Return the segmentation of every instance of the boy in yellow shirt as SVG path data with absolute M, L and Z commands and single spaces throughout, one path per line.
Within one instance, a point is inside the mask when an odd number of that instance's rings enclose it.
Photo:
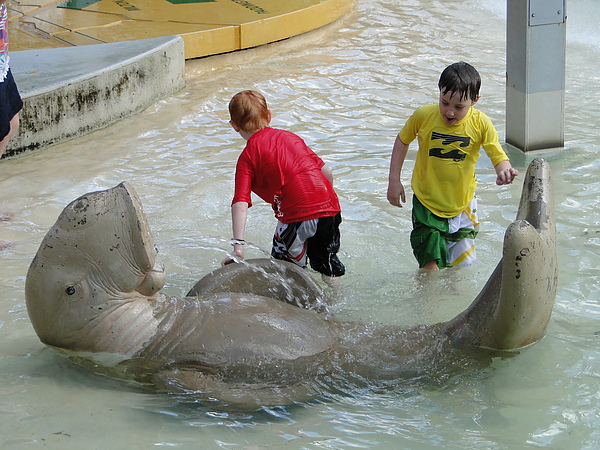
M 400 179 L 401 171 L 410 143 L 417 137 L 419 146 L 411 183 L 414 194 L 412 215 L 413 227 L 410 238 L 412 249 L 421 269 L 427 270 L 471 264 L 475 259 L 474 237 L 478 234 L 475 168 L 482 146 L 494 166 L 497 176 L 496 185 L 510 184 L 519 173 L 512 167 L 506 154 L 500 145 L 497 133 L 490 119 L 483 113 L 473 108 L 479 99 L 481 79 L 476 69 L 467 63 L 459 62 L 449 66 L 442 72 L 438 85 L 440 91 L 439 103 L 419 107 L 408 120 L 396 138 L 391 157 L 387 198 L 392 205 L 402 207 L 401 203 L 406 202 L 404 187 Z

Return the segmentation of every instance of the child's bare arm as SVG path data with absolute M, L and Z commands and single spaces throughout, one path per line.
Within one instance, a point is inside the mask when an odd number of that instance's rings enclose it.
M 402 207 L 402 203 L 406 202 L 405 190 L 400 178 L 402 168 L 406 155 L 408 151 L 409 145 L 404 143 L 397 135 L 394 145 L 391 158 L 388 182 L 387 198 L 390 203 L 395 206 Z
M 232 215 L 233 235 L 232 246 L 233 244 L 233 249 L 231 256 L 243 259 L 244 257 L 244 243 L 245 245 L 244 237 L 248 211 L 248 203 L 239 201 L 233 204 L 231 208 Z M 229 255 L 221 263 L 222 266 L 235 262 Z
M 327 165 L 323 165 L 321 168 L 321 170 L 323 174 L 331 183 L 333 186 L 333 175 L 332 171 Z

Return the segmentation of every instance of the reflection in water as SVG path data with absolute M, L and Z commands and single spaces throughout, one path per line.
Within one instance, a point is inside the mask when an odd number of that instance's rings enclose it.
M 227 126 L 226 102 L 239 90 L 249 88 L 264 92 L 274 113 L 273 125 L 298 133 L 334 169 L 335 185 L 343 207 L 342 256 L 348 271 L 339 290 L 330 293 L 336 317 L 392 324 L 431 323 L 448 318 L 468 305 L 496 265 L 505 228 L 514 219 L 521 185 L 497 188 L 493 171 L 483 157 L 478 166 L 481 232 L 477 239 L 478 261 L 472 268 L 444 272 L 431 280 L 417 275 L 408 240 L 410 210 L 390 207 L 385 197 L 389 157 L 394 136 L 416 105 L 435 101 L 437 76 L 448 63 L 463 59 L 473 64 L 484 77 L 480 105 L 504 136 L 505 48 L 504 0 L 451 2 L 359 0 L 353 13 L 342 22 L 308 37 L 246 53 L 189 63 L 186 89 L 122 123 L 29 156 L 0 163 L 0 210 L 14 212 L 14 220 L 0 224 L 0 238 L 16 244 L 1 253 L 0 349 L 0 444 L 7 447 L 34 442 L 55 448 L 176 446 L 190 448 L 201 442 L 208 447 L 266 447 L 497 448 L 544 446 L 555 448 L 596 448 L 600 442 L 598 338 L 600 311 L 600 224 L 598 199 L 600 188 L 597 134 L 600 112 L 596 97 L 600 84 L 595 65 L 600 53 L 600 4 L 595 0 L 569 1 L 565 128 L 567 149 L 549 156 L 555 178 L 560 273 L 557 301 L 546 339 L 509 359 L 496 358 L 489 369 L 451 377 L 434 384 L 411 380 L 379 390 L 354 382 L 321 401 L 241 415 L 213 411 L 211 406 L 148 393 L 75 367 L 40 344 L 28 320 L 23 293 L 25 272 L 42 238 L 64 206 L 83 193 L 130 181 L 139 193 L 169 275 L 165 293 L 182 296 L 204 274 L 218 266 L 228 249 L 234 165 L 244 142 Z M 274 220 L 268 204 L 255 203 L 246 236 L 255 246 L 246 257 L 261 257 L 269 250 Z M 511 155 L 522 174 L 526 163 Z

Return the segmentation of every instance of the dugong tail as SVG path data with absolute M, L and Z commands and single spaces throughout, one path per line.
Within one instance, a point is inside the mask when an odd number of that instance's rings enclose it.
M 505 234 L 502 259 L 480 293 L 467 310 L 445 324 L 445 331 L 454 344 L 503 350 L 518 349 L 539 341 L 545 334 L 555 299 L 558 275 L 558 269 L 556 252 L 554 195 L 549 164 L 543 159 L 537 158 L 530 163 L 525 179 L 516 221 L 509 226 Z

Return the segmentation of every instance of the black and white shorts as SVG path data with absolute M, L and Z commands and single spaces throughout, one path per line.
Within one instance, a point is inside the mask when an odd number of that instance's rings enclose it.
M 338 215 L 285 224 L 278 221 L 273 240 L 273 245 L 271 254 L 274 258 L 292 262 L 302 267 L 306 267 L 307 259 L 313 269 L 327 276 L 343 276 L 346 269 L 337 256 L 340 246 L 340 237 L 339 226 L 342 220 L 339 212 Z

